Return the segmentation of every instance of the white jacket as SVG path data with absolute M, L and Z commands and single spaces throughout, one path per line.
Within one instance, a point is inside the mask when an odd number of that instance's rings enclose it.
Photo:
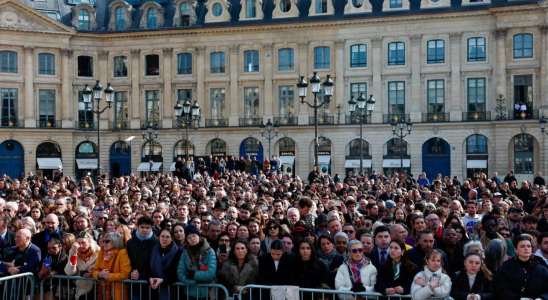
M 361 281 L 366 289 L 366 292 L 374 292 L 374 287 L 376 283 L 377 279 L 377 269 L 373 265 L 370 260 L 366 256 L 366 262 L 360 270 L 359 270 Z M 348 258 L 338 269 L 335 279 L 335 289 L 340 290 L 350 291 L 353 285 L 353 283 L 350 277 L 350 263 Z M 340 299 L 345 299 L 352 300 L 355 298 L 353 296 L 342 294 L 338 295 Z
M 431 297 L 442 298 L 448 297 L 450 295 L 452 284 L 451 279 L 447 274 L 442 273 L 441 268 L 438 271 L 434 272 L 440 276 L 440 286 L 436 288 L 432 291 L 428 285 L 431 279 L 433 273 L 425 266 L 423 271 L 416 274 L 413 280 L 411 287 L 411 295 L 413 300 L 424 300 Z M 423 287 L 417 284 L 415 284 L 415 280 L 420 277 L 427 283 L 427 286 Z
M 66 265 L 64 269 L 66 275 L 71 276 L 81 276 L 79 272 L 86 270 L 91 272 L 95 266 L 97 259 L 97 251 L 93 254 L 92 254 L 87 262 L 84 262 L 79 256 L 77 259 L 76 265 L 72 265 L 70 259 L 72 252 L 70 248 L 68 256 L 69 258 Z M 75 296 L 78 297 L 87 293 L 94 287 L 93 280 L 78 280 L 78 290 L 77 288 L 78 294 Z

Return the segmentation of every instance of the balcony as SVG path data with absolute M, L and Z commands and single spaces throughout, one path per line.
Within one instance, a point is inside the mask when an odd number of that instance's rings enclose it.
M 352 115 L 345 115 L 345 124 L 349 125 L 350 124 L 354 124 L 352 125 L 359 124 L 360 124 L 360 117 L 358 114 L 354 114 Z M 369 116 L 366 117 L 362 116 L 361 119 L 361 123 L 364 124 L 371 124 L 371 117 Z
M 43 118 L 45 119 L 41 119 L 37 120 L 37 128 L 46 128 L 61 129 L 62 127 L 62 122 L 61 120 L 57 120 L 49 119 Z
M 273 119 L 275 124 L 277 122 L 279 126 L 297 126 L 298 124 L 298 118 L 296 117 L 274 117 Z
M 84 131 L 91 130 L 89 131 L 94 130 L 96 129 L 94 121 L 89 121 L 91 120 L 86 121 L 82 120 L 83 121 L 76 121 L 76 129 L 81 130 L 86 130 Z
M 205 122 L 205 126 L 206 128 L 219 127 L 228 127 L 228 118 L 219 118 L 215 119 L 206 119 Z
M 248 127 L 259 126 L 261 123 L 263 119 L 262 117 L 258 117 L 256 118 L 239 118 L 239 126 L 242 127 Z
M 146 127 L 149 126 L 149 125 L 155 127 L 153 126 L 158 126 L 159 129 L 163 128 L 162 127 L 162 123 L 159 121 L 155 122 L 153 121 L 149 121 L 149 122 L 141 120 L 140 123 L 140 128 L 144 126 Z
M 335 125 L 334 116 L 323 115 L 319 115 L 318 118 L 318 125 Z M 309 125 L 313 125 L 315 124 L 315 120 L 314 116 L 310 116 L 309 119 Z
M 109 130 L 117 131 L 118 130 L 128 130 L 130 126 L 129 125 L 129 121 L 109 121 Z
M 492 112 L 488 111 L 487 112 L 483 111 L 484 112 L 463 112 L 462 119 L 463 122 L 467 122 L 484 121 L 490 121 L 491 119 L 491 113 Z
M 396 122 L 396 123 L 403 119 L 405 121 L 409 121 L 410 119 L 410 114 L 384 114 L 383 117 L 383 123 L 388 124 L 390 124 Z
M 423 113 L 422 116 L 422 122 L 449 122 L 450 120 L 450 114 L 448 113 Z
M 24 119 L 17 120 L 19 119 L 16 118 L 2 118 L 0 123 L 0 127 L 5 128 L 24 128 Z
M 531 120 L 539 119 L 539 111 L 537 110 L 531 110 L 521 111 L 512 110 L 508 111 L 508 119 L 511 120 L 522 120 L 533 119 Z
M 180 121 L 179 119 L 175 119 L 173 122 L 173 128 L 176 129 L 186 129 L 187 125 L 182 118 Z M 199 123 L 197 124 L 195 123 L 200 121 L 192 121 L 188 126 L 189 129 L 198 129 L 199 127 Z

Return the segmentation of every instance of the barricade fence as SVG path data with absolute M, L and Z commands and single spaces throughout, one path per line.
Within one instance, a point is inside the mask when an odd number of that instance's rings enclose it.
M 34 275 L 31 273 L 23 273 L 21 274 L 13 275 L 0 278 L 0 284 L 1 300 L 25 300 L 29 297 L 34 299 L 35 285 Z

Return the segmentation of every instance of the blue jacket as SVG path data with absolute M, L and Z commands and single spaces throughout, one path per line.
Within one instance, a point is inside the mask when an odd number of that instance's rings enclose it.
M 188 254 L 188 250 L 183 253 L 180 260 L 177 271 L 177 275 L 180 282 L 188 285 L 192 285 L 210 283 L 216 278 L 217 265 L 216 256 L 214 250 L 210 248 L 206 241 L 204 239 L 204 245 L 200 251 L 207 251 L 206 257 L 202 261 L 203 265 L 208 267 L 206 271 L 196 270 L 194 277 L 194 279 L 187 279 L 186 275 L 187 271 L 192 270 L 192 266 Z M 201 298 L 206 298 L 208 294 L 208 288 L 202 287 L 198 288 L 189 288 L 188 293 L 190 297 Z
M 17 247 L 13 247 L 9 250 L 4 262 L 11 262 L 15 259 L 15 265 L 16 267 L 20 266 L 20 274 L 28 272 L 35 274 L 38 269 L 41 258 L 41 250 L 35 245 L 31 243 L 28 248 L 22 251 Z M 0 264 L 0 272 L 6 275 L 11 275 L 7 271 L 9 267 L 3 264 Z
M 430 187 L 430 183 L 428 179 L 426 178 L 421 178 L 416 182 L 421 186 L 425 185 L 423 184 L 428 184 L 429 188 Z

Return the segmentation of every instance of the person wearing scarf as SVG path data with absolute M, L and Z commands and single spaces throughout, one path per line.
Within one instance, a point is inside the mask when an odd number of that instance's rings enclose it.
M 508 240 L 501 235 L 496 231 L 497 225 L 497 219 L 490 215 L 487 215 L 482 218 L 481 224 L 485 231 L 485 233 L 481 236 L 480 241 L 482 245 L 483 249 L 487 249 L 487 247 L 491 241 L 491 240 L 496 239 L 500 239 L 503 243 L 506 254 L 511 257 L 515 257 L 516 255 L 512 242 Z
M 91 272 L 95 266 L 97 259 L 97 253 L 100 249 L 89 233 L 85 232 L 81 232 L 76 235 L 77 241 L 72 246 L 68 254 L 70 258 L 67 262 L 64 268 L 65 274 L 71 276 L 91 277 Z M 89 285 L 89 281 L 81 280 L 77 281 L 78 284 L 76 297 L 85 296 L 86 293 L 90 292 L 89 298 L 93 299 L 95 298 L 95 294 L 93 290 L 93 285 Z
M 377 282 L 375 285 L 375 291 L 383 294 L 384 295 L 393 295 L 397 294 L 402 295 L 406 295 L 410 294 L 411 285 L 414 277 L 418 271 L 418 267 L 409 260 L 404 240 L 400 238 L 396 238 L 390 242 L 389 257 L 385 263 L 380 266 L 378 271 Z
M 180 260 L 183 251 L 178 248 L 173 239 L 173 231 L 169 228 L 165 228 L 160 231 L 159 242 L 152 250 L 150 263 L 151 273 L 150 283 L 153 290 L 153 296 L 159 296 L 159 298 L 153 297 L 153 299 L 168 299 L 168 286 L 177 281 L 177 264 Z
M 261 252 L 264 254 L 270 253 L 271 249 L 270 250 L 271 243 L 275 240 L 281 239 L 281 224 L 277 221 L 279 220 L 271 219 L 273 220 L 269 220 L 266 226 L 263 230 L 265 237 L 263 241 L 261 241 Z
M 53 234 L 48 243 L 48 252 L 44 260 L 42 260 L 40 266 L 40 270 L 37 276 L 39 280 L 44 280 L 45 288 L 46 292 L 52 290 L 58 292 L 57 287 L 59 283 L 57 280 L 53 281 L 53 286 L 50 289 L 50 285 L 52 282 L 50 279 L 52 275 L 66 275 L 64 269 L 65 266 L 68 260 L 68 257 L 62 246 L 62 244 L 58 237 Z M 62 287 L 64 291 L 66 289 L 67 281 L 63 279 Z M 47 266 L 45 263 L 45 259 L 49 259 L 50 262 Z M 50 297 L 46 295 L 46 299 Z
M 320 248 L 317 253 L 319 260 L 326 264 L 328 266 L 329 272 L 328 279 L 330 280 L 326 283 L 330 286 L 334 286 L 335 278 L 337 273 L 337 269 L 344 263 L 345 258 L 336 251 L 334 247 L 334 241 L 333 237 L 329 234 L 324 234 L 319 237 L 319 244 Z
M 135 280 L 142 280 L 149 281 L 151 276 L 150 263 L 152 251 L 158 242 L 158 238 L 154 234 L 152 229 L 154 225 L 154 221 L 149 216 L 141 216 L 137 222 L 137 230 L 132 234 L 132 238 L 127 241 L 126 249 L 130 259 L 131 265 L 131 272 L 130 279 Z M 135 291 L 140 289 L 141 284 L 131 284 L 131 288 Z M 144 300 L 148 299 L 148 294 L 143 296 Z
M 351 291 L 355 293 L 374 292 L 374 287 L 377 280 L 377 270 L 366 256 L 363 255 L 363 246 L 360 241 L 353 240 L 348 243 L 347 250 L 349 258 L 339 267 L 335 280 L 335 289 L 342 290 Z M 337 296 L 341 299 L 348 299 L 353 300 L 354 297 L 342 294 Z M 358 300 L 365 299 L 361 296 L 357 296 Z

